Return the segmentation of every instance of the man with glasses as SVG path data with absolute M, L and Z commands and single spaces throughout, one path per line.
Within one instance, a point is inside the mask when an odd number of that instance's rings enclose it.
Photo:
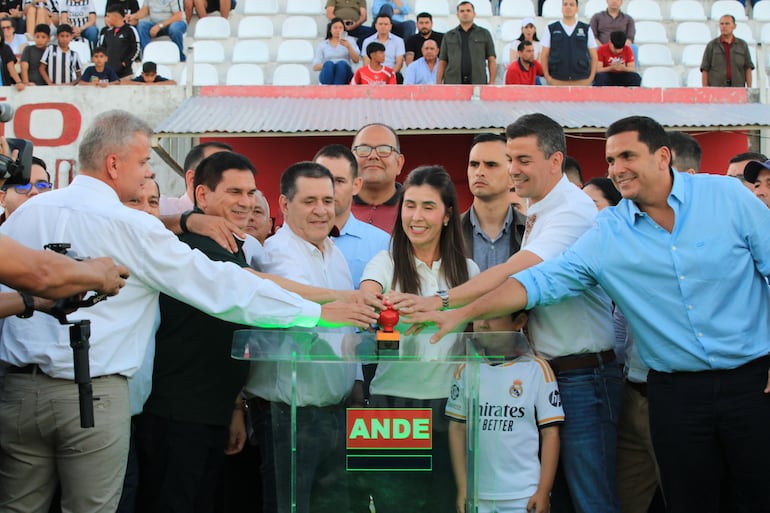
M 0 205 L 5 210 L 0 217 L 0 224 L 2 224 L 18 207 L 29 199 L 41 193 L 50 191 L 52 187 L 50 180 L 50 176 L 47 171 L 45 161 L 33 156 L 29 183 L 25 184 L 19 184 L 8 181 L 0 188 Z
M 359 193 L 353 197 L 352 212 L 356 218 L 373 225 L 391 234 L 396 217 L 401 184 L 396 182 L 396 178 L 400 173 L 404 164 L 404 156 L 401 152 L 398 136 L 393 128 L 380 123 L 372 123 L 361 128 L 354 138 L 352 150 L 356 158 L 360 175 L 363 179 L 363 184 Z

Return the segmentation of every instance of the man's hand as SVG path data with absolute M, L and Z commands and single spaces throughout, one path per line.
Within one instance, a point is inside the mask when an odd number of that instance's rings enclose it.
M 225 455 L 231 455 L 239 453 L 243 448 L 245 444 L 247 436 L 244 411 L 242 408 L 236 407 L 233 412 L 229 429 L 229 435 L 227 445 L 224 451 Z
M 187 227 L 189 232 L 209 237 L 219 244 L 219 245 L 233 253 L 238 252 L 238 247 L 232 235 L 244 240 L 246 236 L 245 232 L 232 223 L 222 217 L 197 213 L 193 213 L 187 217 Z
M 321 305 L 321 318 L 318 324 L 319 327 L 336 327 L 350 325 L 366 328 L 378 321 L 378 316 L 373 308 L 367 305 L 337 301 Z
M 102 276 L 103 282 L 101 286 L 95 292 L 112 296 L 117 295 L 121 288 L 125 286 L 125 281 L 130 275 L 128 268 L 124 266 L 115 264 L 111 258 L 107 257 L 102 257 L 98 258 L 94 258 L 82 261 L 81 264 L 91 267 L 94 272 Z
M 420 312 L 401 319 L 404 322 L 412 325 L 405 333 L 409 335 L 419 333 L 428 324 L 435 324 L 439 331 L 430 337 L 430 342 L 434 344 L 446 335 L 455 330 L 460 326 L 465 324 L 467 320 L 464 316 L 463 309 L 456 309 L 437 312 Z
M 158 25 L 157 23 L 153 25 L 149 31 L 150 36 L 154 38 L 155 36 L 156 38 L 161 29 L 159 23 Z
M 381 295 L 374 294 L 360 290 L 348 290 L 346 291 L 340 291 L 340 295 L 339 300 L 350 303 L 354 303 L 363 305 L 367 305 L 378 310 L 382 310 L 384 307 L 383 301 Z
M 442 301 L 440 297 L 436 296 L 421 296 L 409 293 L 391 292 L 385 296 L 385 301 L 392 305 L 394 309 L 403 314 L 408 315 L 419 312 L 433 312 L 442 309 Z

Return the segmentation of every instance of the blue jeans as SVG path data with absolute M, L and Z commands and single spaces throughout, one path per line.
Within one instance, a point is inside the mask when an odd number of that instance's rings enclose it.
M 392 21 L 392 33 L 400 37 L 405 40 L 416 33 L 416 23 L 411 20 L 406 20 L 401 22 L 397 21 Z M 388 4 L 382 6 L 379 12 L 374 14 L 376 21 L 376 16 L 381 14 L 391 16 L 391 21 L 394 15 L 392 6 Z M 374 32 L 377 32 L 373 22 L 372 28 Z
M 169 36 L 171 40 L 175 43 L 179 50 L 180 56 L 180 61 L 184 62 L 186 58 L 184 51 L 183 39 L 187 29 L 187 24 L 183 21 L 173 22 L 170 26 L 165 26 L 160 30 L 156 36 Z M 144 49 L 151 40 L 150 31 L 156 24 L 151 21 L 143 19 L 139 21 L 137 28 L 139 35 L 141 48 Z
M 90 43 L 92 49 L 96 47 L 99 34 L 99 29 L 95 26 L 91 26 L 81 31 L 81 36 Z
M 328 61 L 324 63 L 319 75 L 319 83 L 327 85 L 344 85 L 349 84 L 353 76 L 352 70 L 349 64 L 344 61 L 338 61 L 336 62 Z
M 616 456 L 617 426 L 622 400 L 622 381 L 621 370 L 614 361 L 599 368 L 564 371 L 556 375 L 566 420 L 560 431 L 561 444 L 559 465 L 552 495 L 552 512 L 557 513 L 571 512 L 582 513 L 619 513 L 619 505 L 616 489 Z

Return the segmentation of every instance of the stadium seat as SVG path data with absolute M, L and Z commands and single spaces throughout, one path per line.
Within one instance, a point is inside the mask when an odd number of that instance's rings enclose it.
M 686 81 L 686 87 L 702 87 L 702 73 L 699 68 L 693 68 L 688 70 Z
M 588 0 L 584 7 L 583 14 L 584 18 L 590 20 L 594 13 L 600 12 L 607 9 L 607 5 L 606 0 Z
M 702 61 L 703 54 L 706 46 L 705 44 L 692 44 L 684 47 L 682 52 L 681 65 L 688 67 L 699 67 Z
M 447 0 L 416 0 L 414 12 L 418 13 L 421 12 L 429 12 L 433 17 L 446 16 L 450 16 L 450 12 Z
M 300 14 L 317 15 L 325 13 L 325 2 L 322 3 L 320 0 L 287 0 L 285 13 L 290 14 Z
M 753 21 L 770 21 L 770 1 L 763 0 L 758 2 L 753 5 L 752 16 Z
M 675 38 L 675 41 L 679 44 L 685 45 L 692 44 L 706 44 L 713 38 L 709 26 L 703 22 L 695 22 L 690 21 L 680 23 L 677 27 Z
M 296 86 L 311 85 L 311 79 L 309 71 L 307 67 L 300 64 L 282 64 L 275 68 L 272 79 L 272 84 L 282 86 Z
M 636 34 L 634 40 L 635 44 L 654 43 L 660 43 L 664 44 L 668 43 L 668 39 L 665 28 L 662 23 L 651 21 L 641 21 L 636 24 Z
M 225 53 L 223 45 L 218 41 L 203 40 L 193 43 L 193 58 L 195 63 L 209 63 L 218 64 L 224 62 L 225 58 Z
M 198 20 L 195 27 L 194 36 L 195 39 L 226 39 L 230 37 L 230 25 L 228 20 L 224 18 L 216 16 L 208 16 Z
M 718 21 L 721 16 L 726 15 L 733 15 L 736 21 L 746 21 L 747 17 L 745 13 L 745 7 L 737 0 L 717 0 L 711 5 L 710 18 L 712 20 Z
M 276 62 L 281 63 L 311 63 L 315 54 L 312 44 L 306 40 L 286 40 L 281 42 L 277 51 Z
M 72 40 L 70 43 L 70 48 L 76 52 L 78 56 L 83 68 L 91 64 L 91 50 L 90 45 L 88 41 L 78 41 Z M 178 56 L 178 50 L 177 52 L 177 58 Z
M 225 83 L 228 85 L 264 85 L 264 76 L 262 68 L 256 64 L 251 64 L 241 63 L 231 65 L 227 70 Z
M 697 0 L 676 0 L 671 4 L 670 11 L 670 17 L 672 21 L 706 21 L 707 18 L 702 3 Z
M 521 20 L 507 20 L 501 24 L 500 35 L 500 40 L 507 42 L 513 41 L 519 37 L 521 33 Z
M 142 58 L 143 62 L 151 61 L 160 64 L 176 64 L 180 62 L 179 49 L 173 42 L 166 40 L 162 41 L 151 41 L 144 49 L 142 53 Z
M 206 63 L 196 63 L 194 66 L 193 86 L 203 86 L 218 85 L 219 81 L 217 69 L 212 64 Z M 186 85 L 188 78 L 189 63 L 182 72 L 180 79 L 180 85 Z
M 266 63 L 270 62 L 270 56 L 268 44 L 264 41 L 246 40 L 237 42 L 233 49 L 232 62 L 235 63 Z
M 278 0 L 245 0 L 244 10 L 244 14 L 249 15 L 258 14 L 263 15 L 277 14 L 279 11 Z
M 242 39 L 263 38 L 268 39 L 273 37 L 274 33 L 273 21 L 268 16 L 249 16 L 241 18 L 238 27 L 238 38 Z
M 767 44 L 770 43 L 770 23 L 767 23 L 762 26 L 760 33 L 760 40 L 763 44 Z
M 674 62 L 669 47 L 663 44 L 643 44 L 638 46 L 638 53 L 639 65 L 644 67 L 657 66 L 673 66 Z
M 493 36 L 493 38 L 496 32 L 491 23 L 488 19 L 482 18 L 476 18 L 475 17 L 474 22 L 477 26 L 484 28 L 490 32 Z M 456 26 L 458 25 L 454 25 L 452 26 Z
M 733 36 L 742 39 L 747 42 L 746 43 L 750 44 L 754 44 L 756 42 L 751 29 L 747 23 L 737 23 Z
M 662 16 L 660 6 L 653 0 L 632 0 L 627 7 L 627 13 L 636 21 L 662 21 Z
M 500 17 L 516 18 L 535 17 L 536 15 L 535 8 L 532 0 L 503 0 L 500 6 Z
M 105 0 L 95 0 L 94 3 L 94 9 L 97 16 L 98 17 L 104 17 L 106 14 L 106 9 L 107 1 Z
M 474 10 L 477 17 L 492 17 L 493 15 L 491 4 L 490 0 L 470 0 L 474 7 Z
M 561 0 L 545 0 L 542 10 L 542 17 L 548 19 L 561 19 L 562 16 L 561 11 Z
M 174 74 L 171 68 L 165 65 L 161 64 L 156 64 L 156 69 L 157 75 L 166 78 L 170 80 L 175 80 Z
M 667 88 L 680 87 L 680 78 L 676 72 L 670 67 L 652 67 L 645 69 L 642 75 L 642 87 Z
M 308 16 L 292 16 L 286 18 L 283 23 L 281 31 L 282 38 L 309 39 L 315 39 L 318 35 L 318 28 L 315 20 Z

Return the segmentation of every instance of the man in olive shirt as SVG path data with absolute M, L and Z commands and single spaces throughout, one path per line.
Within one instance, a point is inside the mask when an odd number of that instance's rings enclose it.
M 367 18 L 367 4 L 366 0 L 326 0 L 326 17 L 330 20 L 336 17 L 342 18 L 344 22 L 346 32 L 351 36 L 357 38 L 360 47 L 363 40 L 375 32 L 373 28 L 364 25 Z
M 466 0 L 457 4 L 457 14 L 460 24 L 445 34 L 442 40 L 439 56 L 439 63 L 436 84 L 493 84 L 496 76 L 496 58 L 494 42 L 488 30 L 478 26 L 473 22 L 475 18 L 475 10 L 473 4 Z

